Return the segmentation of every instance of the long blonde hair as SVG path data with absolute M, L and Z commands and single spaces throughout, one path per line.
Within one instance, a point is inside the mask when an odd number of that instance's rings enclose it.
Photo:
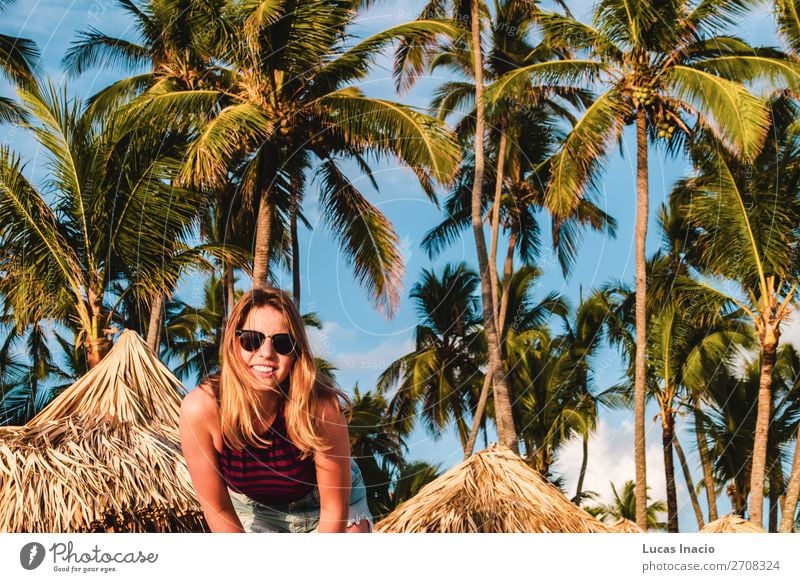
M 330 445 L 321 438 L 316 427 L 319 407 L 322 402 L 332 401 L 341 407 L 339 399 L 349 402 L 347 396 L 326 377 L 318 375 L 302 318 L 291 297 L 278 288 L 252 289 L 243 295 L 233 308 L 224 331 L 220 352 L 221 372 L 216 383 L 220 413 L 220 420 L 223 441 L 231 448 L 242 449 L 247 444 L 254 446 L 265 446 L 271 443 L 256 432 L 255 420 L 263 420 L 263 412 L 256 392 L 251 385 L 253 381 L 251 373 L 240 356 L 239 345 L 235 332 L 242 327 L 250 311 L 255 308 L 269 306 L 281 313 L 288 330 L 295 342 L 294 361 L 289 376 L 289 390 L 280 397 L 285 398 L 284 415 L 289 439 L 307 456 L 314 451 L 327 449 Z M 279 387 L 275 392 L 283 392 Z

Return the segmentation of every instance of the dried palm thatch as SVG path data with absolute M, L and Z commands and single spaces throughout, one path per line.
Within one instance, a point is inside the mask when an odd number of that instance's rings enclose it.
M 610 528 L 567 500 L 563 494 L 507 448 L 494 445 L 488 449 L 475 454 L 421 489 L 415 497 L 404 503 L 376 525 L 376 531 L 388 533 L 437 532 L 464 533 L 524 533 L 610 533 Z
M 0 431 L 0 532 L 169 531 L 194 531 L 203 529 L 204 521 L 192 488 L 179 445 L 178 423 L 182 386 L 134 331 L 125 331 L 105 358 L 92 370 L 65 391 L 26 425 Z
M 618 520 L 608 526 L 613 530 L 614 533 L 646 533 L 643 529 L 639 527 L 636 523 L 628 519 L 624 518 L 619 518 Z
M 727 515 L 708 524 L 700 530 L 700 533 L 767 533 L 761 527 L 748 521 L 737 515 Z

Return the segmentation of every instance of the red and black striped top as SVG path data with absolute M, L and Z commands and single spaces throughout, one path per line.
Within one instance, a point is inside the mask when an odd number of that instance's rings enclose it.
M 223 443 L 223 448 L 220 454 L 220 464 L 223 479 L 230 488 L 263 505 L 281 505 L 296 501 L 309 494 L 316 485 L 316 471 L 313 455 L 301 460 L 301 451 L 288 439 L 283 412 L 282 404 L 271 426 L 264 435 L 268 440 L 272 440 L 272 445 L 267 447 L 255 447 L 248 445 L 242 450 L 231 449 Z

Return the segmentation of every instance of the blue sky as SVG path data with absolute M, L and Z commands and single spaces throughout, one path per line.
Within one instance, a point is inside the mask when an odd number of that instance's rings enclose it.
M 319 225 L 316 208 L 311 204 L 304 210 L 315 229 L 301 233 L 303 311 L 317 311 L 325 323 L 322 331 L 312 333 L 318 354 L 332 361 L 339 369 L 337 377 L 343 388 L 349 390 L 358 382 L 362 392 L 373 388 L 379 374 L 391 361 L 413 349 L 412 331 L 416 323 L 415 308 L 407 294 L 423 269 L 439 268 L 447 262 L 462 261 L 475 265 L 473 241 L 470 232 L 433 263 L 418 246 L 426 231 L 442 220 L 442 212 L 424 196 L 411 172 L 389 161 L 378 165 L 376 175 L 381 191 L 375 192 L 364 178 L 352 173 L 354 181 L 393 222 L 401 240 L 401 251 L 406 263 L 402 302 L 394 320 L 382 318 L 372 307 L 364 291 L 353 282 L 350 268 L 338 254 L 336 245 L 323 225 Z M 581 287 L 584 292 L 614 279 L 633 281 L 633 243 L 635 158 L 631 153 L 632 141 L 627 133 L 621 153 L 612 153 L 596 203 L 618 221 L 617 238 L 587 231 L 571 276 L 565 280 L 551 251 L 546 247 L 539 263 L 544 272 L 538 297 L 554 289 L 576 303 Z M 44 0 L 15 3 L 2 14 L 2 33 L 34 38 L 43 52 L 42 71 L 56 82 L 63 81 L 60 60 L 78 30 L 94 27 L 110 35 L 135 39 L 132 23 L 113 0 Z M 590 443 L 590 464 L 585 487 L 609 497 L 609 480 L 619 484 L 634 477 L 631 412 L 605 414 L 597 434 Z M 651 253 L 659 242 L 655 218 L 658 207 L 666 198 L 674 180 L 687 170 L 686 160 L 651 155 L 650 170 L 651 221 L 648 248 Z M 384 56 L 362 86 L 369 95 L 398 100 L 422 107 L 427 106 L 431 89 L 445 78 L 424 77 L 407 95 L 396 96 L 390 74 L 391 54 Z M 359 34 L 363 35 L 414 19 L 424 1 L 381 1 L 359 18 Z M 419 429 L 409 441 L 409 457 L 439 462 L 444 469 L 462 460 L 459 446 L 450 430 L 438 442 Z M 0 142 L 9 143 L 29 161 L 27 173 L 35 181 L 44 171 L 34 141 L 18 128 L 0 126 Z M 648 422 L 648 468 L 652 496 L 665 499 L 659 425 Z M 72 93 L 84 99 L 123 75 L 121 71 L 92 70 L 68 83 Z M 775 43 L 771 21 L 763 8 L 747 19 L 747 29 L 737 32 L 756 43 Z M 599 389 L 620 382 L 620 360 L 616 354 L 606 350 L 598 355 L 596 363 Z M 579 443 L 572 443 L 561 454 L 555 469 L 564 474 L 570 493 L 573 489 L 580 460 Z M 681 479 L 678 478 L 682 529 L 689 532 L 696 526 Z M 201 300 L 197 284 L 181 285 L 178 296 L 191 303 Z M 593 3 L 584 0 L 568 2 L 576 16 L 585 16 Z M 292 281 L 286 273 L 282 286 L 290 289 Z M 2 94 L 9 95 L 9 85 L 0 83 Z M 691 443 L 684 442 L 684 448 L 691 452 Z

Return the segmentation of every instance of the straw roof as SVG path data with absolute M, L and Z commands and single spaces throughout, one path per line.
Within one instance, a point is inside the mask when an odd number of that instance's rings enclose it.
M 25 426 L 0 429 L 0 532 L 159 531 L 193 531 L 202 529 L 204 523 L 180 449 L 178 424 L 182 386 L 134 331 L 125 331 L 105 358 L 83 377 L 67 389 Z
M 639 527 L 636 523 L 628 519 L 624 518 L 619 518 L 618 520 L 608 526 L 616 533 L 646 533 L 643 529 Z
M 765 530 L 757 525 L 750 522 L 737 515 L 727 515 L 708 524 L 700 530 L 700 533 L 765 533 Z
M 569 533 L 598 533 L 611 531 L 608 527 L 572 503 L 558 490 L 507 448 L 494 445 L 488 449 L 475 454 L 421 489 L 417 495 L 403 504 L 376 525 L 376 531 L 388 533 L 437 532 L 465 533 L 469 532 L 544 533 L 558 532 Z

